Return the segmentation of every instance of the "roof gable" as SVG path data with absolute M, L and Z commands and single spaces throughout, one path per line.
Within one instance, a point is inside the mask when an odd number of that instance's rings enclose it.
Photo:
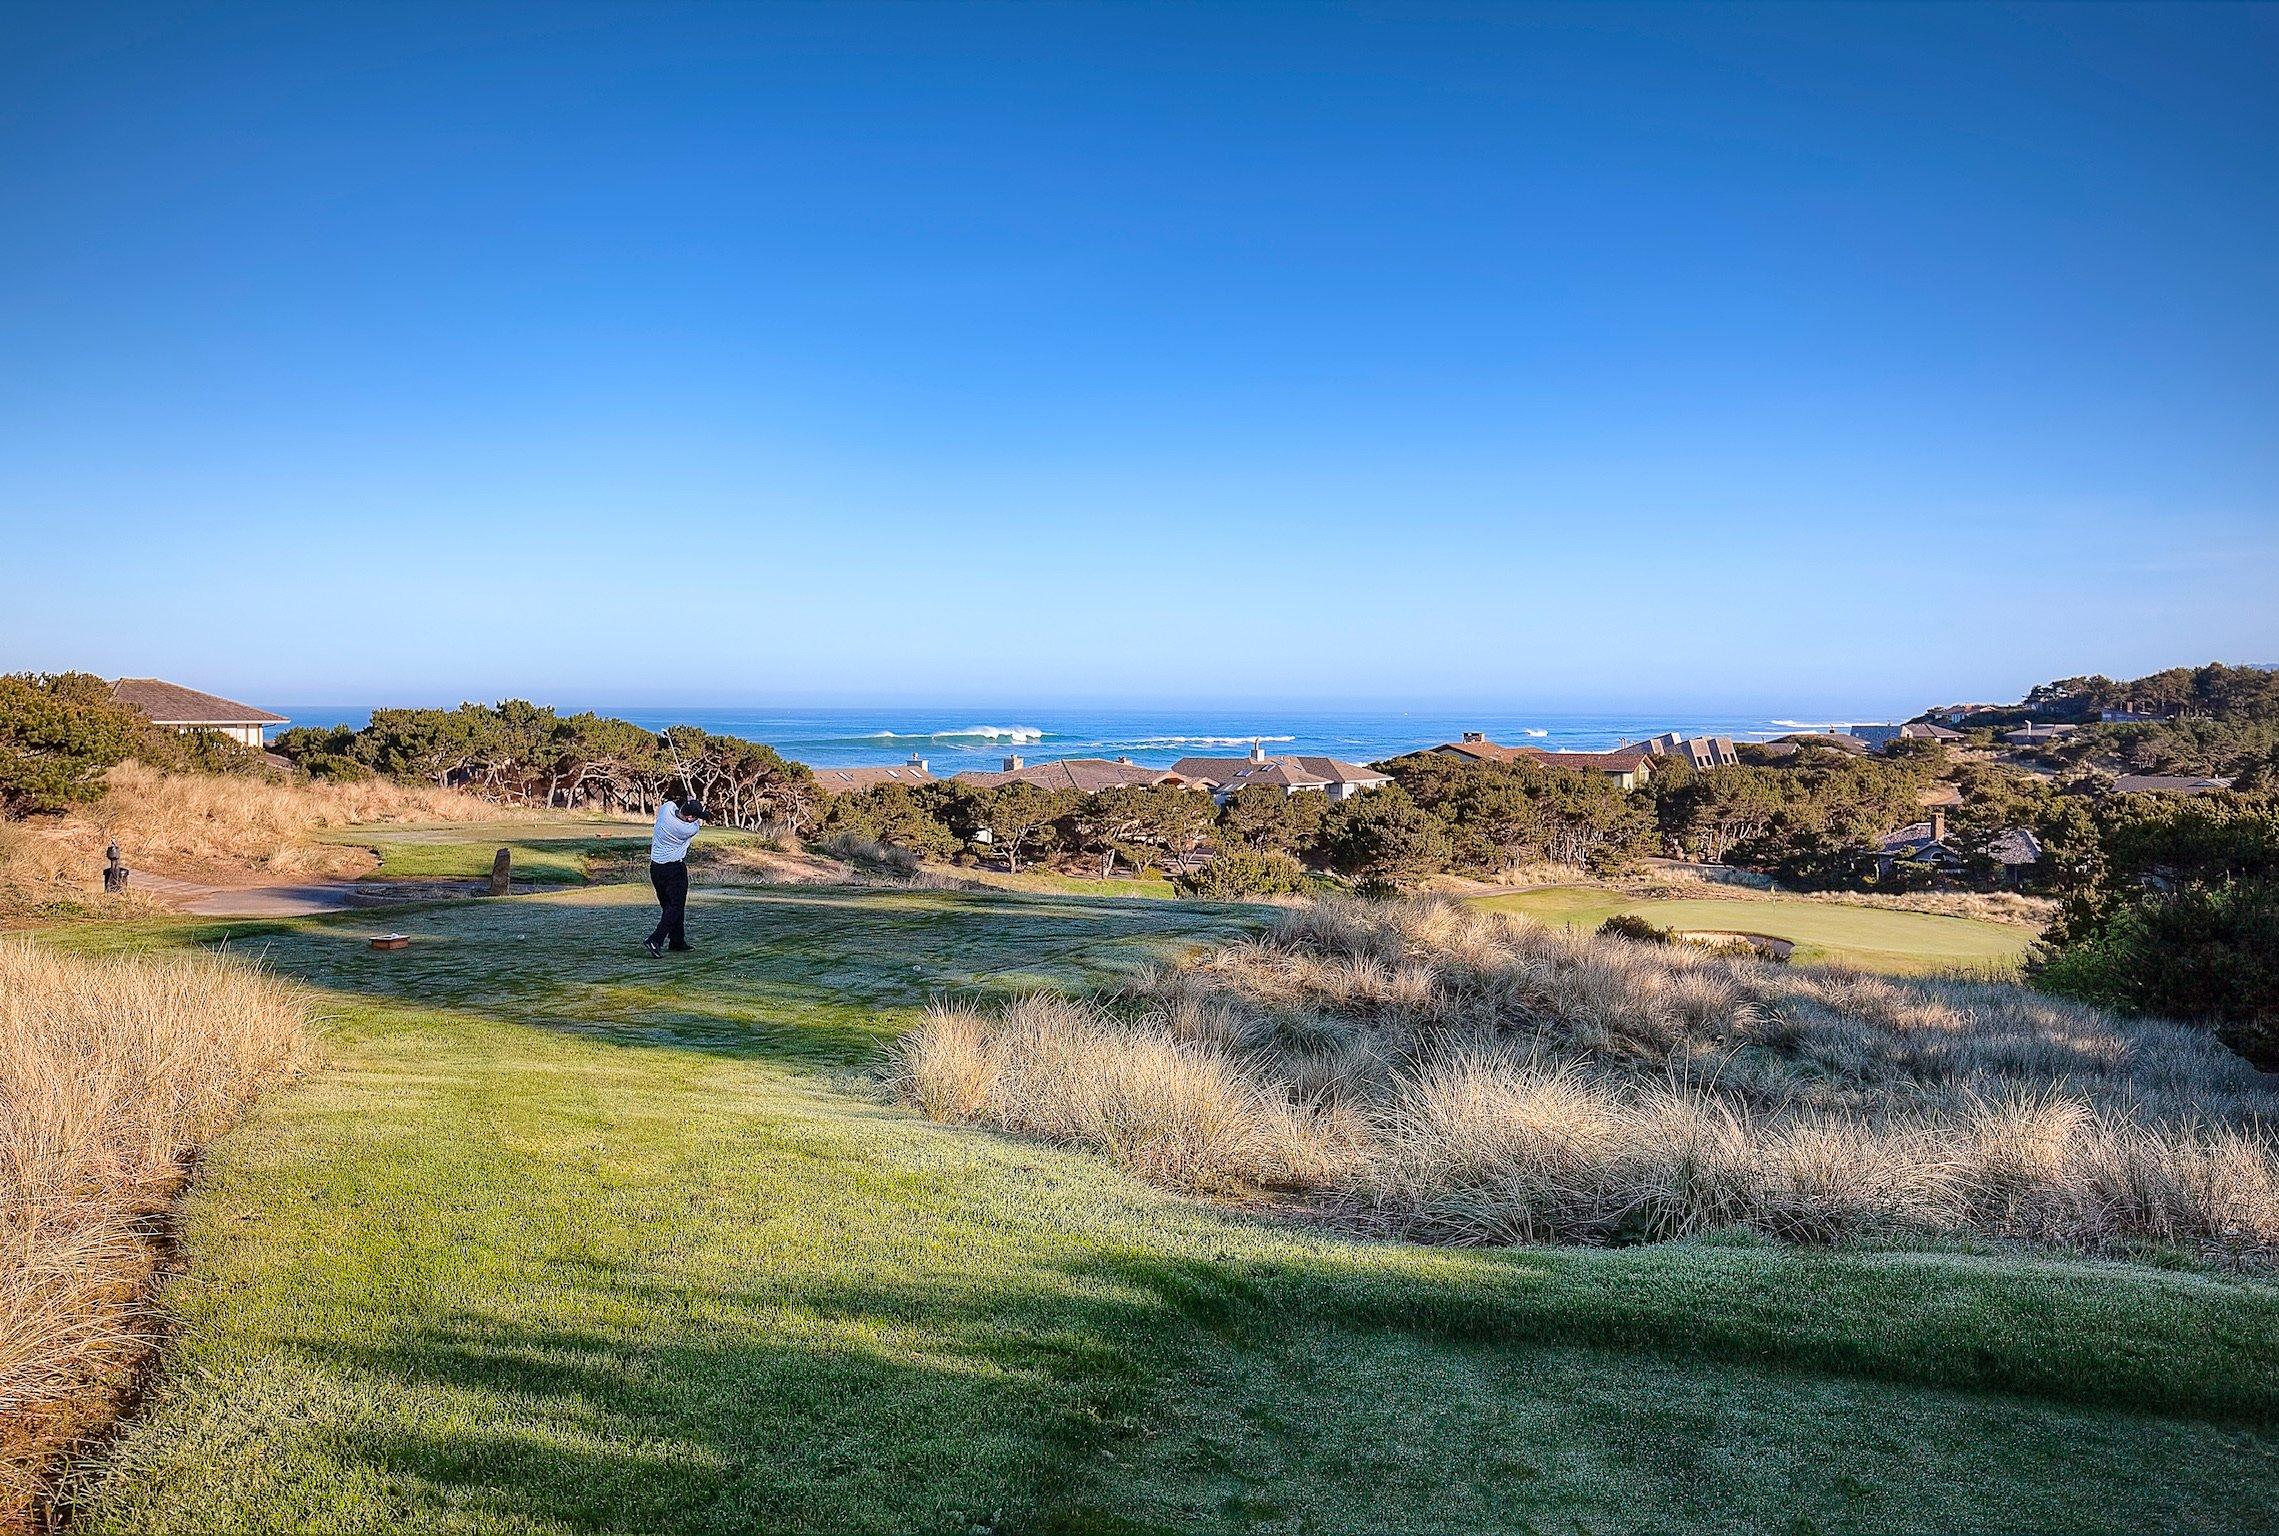
M 116 702 L 139 711 L 155 723 L 169 725 L 241 725 L 290 723 L 282 715 L 154 678 L 121 678 L 111 685 L 112 696 Z

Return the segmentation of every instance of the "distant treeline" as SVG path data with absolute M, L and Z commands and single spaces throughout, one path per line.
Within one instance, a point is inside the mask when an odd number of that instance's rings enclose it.
M 887 784 L 837 798 L 826 813 L 826 826 L 940 858 L 980 840 L 1010 858 L 1091 858 L 1106 872 L 1120 859 L 1138 869 L 1171 858 L 1207 839 L 1220 853 L 1240 852 L 1246 879 L 1284 890 L 1308 871 L 1331 874 L 1370 888 L 1401 889 L 1446 872 L 1488 878 L 1526 864 L 1552 863 L 1600 873 L 1617 872 L 1650 853 L 1680 851 L 1716 859 L 1746 856 L 1825 883 L 1851 875 L 1876 840 L 1915 812 L 1915 794 L 1934 774 L 1933 763 L 1911 755 L 1887 761 L 1808 749 L 1781 768 L 1723 768 L 1696 774 L 1681 759 L 1661 759 L 1649 788 L 1630 793 L 1602 774 L 1524 762 L 1484 762 L 1433 752 L 1412 753 L 1380 765 L 1395 783 L 1342 801 L 1265 786 L 1245 786 L 1216 807 L 1197 791 L 1175 787 L 1128 788 L 1081 796 L 1017 782 L 985 791 L 958 782 Z
M 2157 751 L 2156 766 L 2238 771 L 2236 791 L 2195 797 L 2115 793 L 2099 773 L 2032 776 L 1996 761 L 1955 757 L 1938 741 L 1901 740 L 1873 758 L 1810 743 L 1777 762 L 1694 770 L 1681 758 L 1657 758 L 1649 785 L 1630 793 L 1599 773 L 1416 752 L 1381 765 L 1395 782 L 1340 802 L 1253 785 L 1221 803 L 1181 786 L 1129 787 L 1076 796 L 1017 781 L 989 788 L 951 779 L 827 797 L 809 770 L 765 745 L 680 725 L 660 734 L 608 716 L 561 713 L 520 701 L 443 710 L 379 710 L 365 728 L 290 729 L 274 745 L 300 771 L 331 780 L 376 775 L 461 789 L 505 803 L 650 811 L 665 797 L 693 793 L 716 821 L 880 842 L 922 858 L 1088 861 L 1100 873 L 1170 867 L 1190 893 L 1224 898 L 1299 891 L 1325 881 L 1390 892 L 1448 873 L 1487 877 L 1542 861 L 1608 874 L 1657 851 L 1754 866 L 1800 886 L 1853 887 L 1926 878 L 1875 858 L 1881 838 L 1920 815 L 1920 793 L 1940 779 L 1957 791 L 1947 836 L 1965 884 L 1996 876 L 1990 845 L 2014 827 L 2033 830 L 2043 849 L 2027 883 L 2061 899 L 2063 914 L 2032 965 L 2041 985 L 2097 1001 L 2216 1024 L 2251 1059 L 2279 1067 L 2279 764 L 2267 743 L 2279 722 L 2279 680 L 2254 668 L 2181 669 L 2128 683 L 2076 678 L 2036 689 L 2031 705 L 2088 719 L 2105 708 L 2195 710 L 2156 722 L 2084 726 L 2062 750 L 2095 758 L 2079 741 Z M 113 701 L 106 681 L 85 673 L 0 675 L 0 816 L 57 813 L 100 796 L 108 768 L 131 757 L 180 773 L 277 774 L 266 755 L 215 736 L 167 732 Z
M 2096 675 L 2060 679 L 2034 687 L 2017 708 L 1975 712 L 1964 719 L 1963 726 L 1990 732 L 2030 722 L 2078 725 L 2077 731 L 2035 749 L 2035 756 L 2058 767 L 2092 765 L 2126 773 L 2208 775 L 2247 779 L 2250 787 L 2279 783 L 2279 670 L 2211 664 L 2162 671 L 2124 682 Z M 2101 721 L 2107 711 L 2157 717 L 2138 721 Z
M 1217 896 L 1302 890 L 1312 875 L 1333 875 L 1368 889 L 1401 889 L 1446 871 L 1490 873 L 1516 863 L 1549 860 L 1606 869 L 1653 845 L 1652 813 L 1601 776 L 1529 766 L 1469 764 L 1421 753 L 1383 765 L 1396 782 L 1341 801 L 1259 785 L 1242 787 L 1219 804 L 1200 790 L 1174 785 L 1124 787 L 1084 795 L 1018 782 L 982 789 L 955 780 L 909 785 L 890 783 L 840 797 L 829 807 L 826 826 L 941 857 L 978 844 L 1005 855 L 1017 868 L 1021 859 L 1087 859 L 1105 875 L 1120 861 L 1135 869 L 1179 863 L 1207 841 L 1218 856 L 1211 870 L 1186 876 L 1190 889 Z
M 1932 768 L 1913 759 L 1875 760 L 1809 749 L 1781 768 L 1736 768 L 1695 775 L 1678 759 L 1660 760 L 1651 791 L 1629 794 L 1603 775 L 1525 763 L 1480 763 L 1436 753 L 1414 753 L 1385 765 L 1396 784 L 1341 802 L 1259 786 L 1242 789 L 1221 806 L 1192 788 L 1134 786 L 1078 795 L 1017 781 L 988 788 L 954 780 L 914 785 L 892 783 L 831 799 L 807 769 L 762 744 L 679 725 L 661 734 L 615 718 L 510 700 L 494 705 L 375 711 L 366 727 L 293 728 L 276 739 L 275 750 L 318 779 L 378 775 L 460 789 L 509 804 L 644 811 L 688 788 L 717 820 L 740 827 L 779 822 L 797 835 L 816 830 L 874 839 L 925 857 L 998 856 L 1009 862 L 1090 860 L 1101 871 L 1186 866 L 1203 847 L 1241 854 L 1209 878 L 1218 894 L 1300 889 L 1311 874 L 1331 874 L 1370 888 L 1401 889 L 1443 872 L 1488 876 L 1520 864 L 1550 862 L 1605 872 L 1660 850 L 1757 859 L 1803 879 L 1838 880 L 1876 838 L 1905 817 Z

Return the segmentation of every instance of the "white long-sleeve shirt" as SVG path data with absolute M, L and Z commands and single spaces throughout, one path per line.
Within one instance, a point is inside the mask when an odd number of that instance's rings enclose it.
M 693 817 L 683 818 L 676 801 L 668 800 L 659 807 L 652 836 L 651 861 L 658 864 L 684 861 L 690 843 L 701 828 L 701 821 Z

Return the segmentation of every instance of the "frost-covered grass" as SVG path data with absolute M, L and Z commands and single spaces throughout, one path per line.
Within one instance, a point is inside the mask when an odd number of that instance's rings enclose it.
M 84 1483 L 83 1530 L 1364 1529 L 2259 1528 L 2278 1520 L 2279 1292 L 2252 1280 L 2078 1260 L 1789 1248 L 1730 1233 L 1615 1250 L 1436 1248 L 1350 1238 L 1163 1193 L 1096 1155 L 928 1119 L 884 1100 L 871 1069 L 945 990 L 980 999 L 1121 984 L 1184 948 L 1248 931 L 1255 913 L 1166 902 L 814 887 L 697 894 L 691 955 L 657 963 L 638 952 L 645 892 L 595 887 L 389 913 L 412 947 L 374 954 L 356 916 L 279 924 L 108 926 L 54 936 L 73 945 L 165 950 L 221 936 L 319 991 L 330 1020 L 322 1070 L 261 1104 L 210 1152 L 182 1217 L 184 1273 L 165 1293 L 178 1325 L 150 1402 Z

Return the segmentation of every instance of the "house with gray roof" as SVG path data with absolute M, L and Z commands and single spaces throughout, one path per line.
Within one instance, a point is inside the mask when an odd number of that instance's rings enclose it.
M 1900 724 L 1856 724 L 1848 727 L 1847 734 L 1866 743 L 1871 750 L 1884 750 L 1898 740 L 1922 740 L 1959 741 L 1965 739 L 1963 733 L 1935 723 L 1917 721 Z
M 1658 757 L 1684 758 L 1697 770 L 1738 765 L 1739 759 L 1733 738 L 1707 735 L 1684 737 L 1673 730 L 1623 747 L 1623 752 L 1639 752 Z
M 2162 793 L 2186 795 L 2199 795 L 2227 790 L 2232 787 L 2232 780 L 2226 778 L 2182 775 L 2119 775 L 2113 781 L 2114 791 L 2121 793 Z
M 1962 875 L 1969 867 L 1969 857 L 1950 840 L 1945 806 L 1930 806 L 1927 819 L 1902 826 L 1880 842 L 1875 857 L 1878 876 L 1887 879 L 1905 866 L 1943 876 Z M 2014 885 L 2041 859 L 2043 850 L 2035 834 L 2028 828 L 2010 826 L 1987 841 L 1982 852 L 1994 862 L 2004 883 Z

